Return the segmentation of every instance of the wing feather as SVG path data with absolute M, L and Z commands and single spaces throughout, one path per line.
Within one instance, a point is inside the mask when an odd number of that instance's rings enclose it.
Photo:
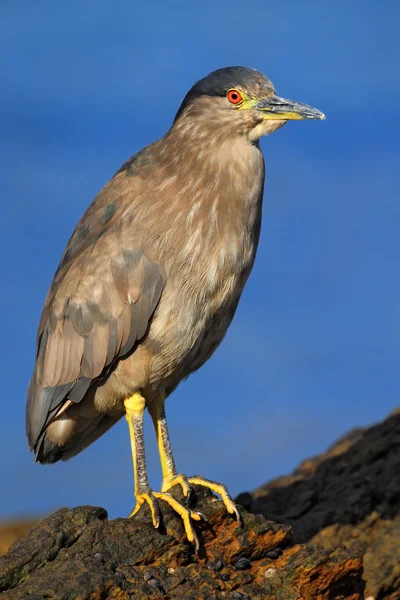
M 27 417 L 27 432 L 31 448 L 35 447 L 48 422 L 67 398 L 75 403 L 80 402 L 93 381 L 102 375 L 106 367 L 133 349 L 135 344 L 144 336 L 163 289 L 164 281 L 160 267 L 155 263 L 148 260 L 140 248 L 124 248 L 114 257 L 105 261 L 91 252 L 90 260 L 84 262 L 81 255 L 69 265 L 63 276 L 59 273 L 46 301 L 38 335 L 38 348 L 35 368 L 28 394 Z

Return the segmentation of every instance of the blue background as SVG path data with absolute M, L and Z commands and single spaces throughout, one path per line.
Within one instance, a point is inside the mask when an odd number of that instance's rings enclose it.
M 167 406 L 175 456 L 179 469 L 226 482 L 233 494 L 255 487 L 270 478 L 293 468 L 301 459 L 323 449 L 347 429 L 383 418 L 398 402 L 400 333 L 399 236 L 399 132 L 399 4 L 393 0 L 383 3 L 360 0 L 267 2 L 263 0 L 206 2 L 74 0 L 70 2 L 3 0 L 0 6 L 0 179 L 2 222 L 1 248 L 0 517 L 46 513 L 60 506 L 87 503 L 108 507 L 111 516 L 128 514 L 133 505 L 133 481 L 128 431 L 124 421 L 73 461 L 49 466 L 35 465 L 27 447 L 24 430 L 25 394 L 33 363 L 36 329 L 45 294 L 69 235 L 91 199 L 129 156 L 165 133 L 184 94 L 196 80 L 218 67 L 238 64 L 257 68 L 271 77 L 280 95 L 312 104 L 326 113 L 326 122 L 293 122 L 262 142 L 268 168 L 262 236 L 256 263 L 228 337 L 209 363 L 179 387 Z M 148 465 L 151 482 L 157 489 L 161 478 L 153 433 L 147 420 Z

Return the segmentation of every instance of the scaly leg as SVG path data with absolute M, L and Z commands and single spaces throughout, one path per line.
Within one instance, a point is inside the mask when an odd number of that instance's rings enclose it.
M 145 502 L 149 505 L 151 512 L 154 527 L 158 528 L 160 523 L 160 513 L 158 500 L 162 500 L 166 502 L 180 515 L 183 520 L 188 541 L 195 542 L 197 549 L 199 545 L 198 539 L 192 525 L 191 520 L 201 520 L 202 514 L 190 510 L 184 507 L 172 497 L 172 495 L 163 490 L 159 493 L 151 490 L 148 480 L 146 466 L 144 448 L 143 425 L 143 419 L 146 402 L 141 394 L 138 392 L 131 397 L 124 401 L 126 413 L 126 418 L 128 422 L 131 442 L 134 472 L 134 492 L 136 500 L 136 504 L 129 517 L 134 516 Z
M 145 400 L 140 393 L 135 393 L 132 397 L 128 398 L 124 403 L 130 436 L 133 460 L 134 476 L 134 493 L 136 500 L 136 505 L 128 517 L 131 517 L 136 514 L 145 501 L 148 503 L 150 508 L 154 527 L 158 528 L 160 523 L 160 515 L 158 505 L 154 500 L 148 481 L 144 448 L 143 423 L 143 419 L 145 407 Z
M 226 486 L 220 483 L 206 479 L 200 475 L 196 476 L 188 477 L 183 474 L 178 474 L 175 467 L 168 430 L 165 412 L 165 397 L 161 394 L 148 406 L 148 410 L 152 418 L 156 433 L 163 477 L 162 488 L 162 492 L 166 492 L 176 485 L 180 485 L 183 493 L 185 497 L 189 496 L 191 489 L 191 484 L 205 487 L 220 495 L 226 507 L 227 511 L 231 514 L 235 514 L 237 520 L 240 521 L 240 515 L 238 510 L 227 490 Z

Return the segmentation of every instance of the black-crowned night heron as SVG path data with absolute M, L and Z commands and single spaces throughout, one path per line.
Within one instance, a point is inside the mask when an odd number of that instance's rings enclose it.
M 39 463 L 51 463 L 68 459 L 82 451 L 125 415 L 128 420 L 133 457 L 136 505 L 131 516 L 145 503 L 149 504 L 155 528 L 160 524 L 159 500 L 167 502 L 183 519 L 188 539 L 198 543 L 192 521 L 201 519 L 201 514 L 176 501 L 169 491 L 178 484 L 186 497 L 195 483 L 220 494 L 229 513 L 239 514 L 224 485 L 197 476 L 191 478 L 177 472 L 172 455 L 164 407 L 165 400 L 184 378 L 202 366 L 220 344 L 233 317 L 255 258 L 260 229 L 265 166 L 258 141 L 261 136 L 272 133 L 290 119 L 324 119 L 324 115 L 315 108 L 276 96 L 272 81 L 257 71 L 239 66 L 216 70 L 196 84 L 185 97 L 167 134 L 129 159 L 93 201 L 76 228 L 66 248 L 47 297 L 39 326 L 36 362 L 28 393 L 27 414 L 27 437 Z M 163 479 L 160 493 L 152 490 L 148 484 L 143 443 L 143 418 L 146 407 L 154 422 L 160 455 Z M 193 415 L 204 411 L 193 406 Z

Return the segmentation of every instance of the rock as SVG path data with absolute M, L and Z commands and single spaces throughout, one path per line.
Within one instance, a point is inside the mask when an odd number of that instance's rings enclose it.
M 362 561 L 361 552 L 340 547 L 334 551 L 291 543 L 291 527 L 270 522 L 260 515 L 252 515 L 241 509 L 243 523 L 239 524 L 228 515 L 221 502 L 199 491 L 198 508 L 207 513 L 209 521 L 197 528 L 202 545 L 199 553 L 186 541 L 181 521 L 166 507 L 164 511 L 164 529 L 155 531 L 145 510 L 134 518 L 109 521 L 105 509 L 84 506 L 73 509 L 62 509 L 40 523 L 24 537 L 13 544 L 8 553 L 0 558 L 0 591 L 4 600 L 37 600 L 47 598 L 63 600 L 132 599 L 229 600 L 233 598 L 244 600 L 359 600 L 363 599 Z M 238 563 L 246 567 L 238 570 Z
M 302 463 L 291 475 L 277 479 L 256 490 L 249 499 L 249 494 L 243 494 L 247 510 L 265 515 L 269 519 L 292 525 L 294 542 L 322 546 L 327 549 L 343 544 L 350 552 L 361 550 L 364 555 L 366 598 L 373 600 L 400 600 L 400 411 L 391 415 L 384 421 L 366 429 L 358 429 L 343 437 L 326 452 Z
M 202 545 L 199 555 L 185 538 L 181 522 L 168 507 L 164 507 L 164 529 L 155 532 L 145 511 L 133 519 L 108 520 L 105 509 L 89 507 L 62 509 L 43 521 L 10 548 L 9 552 L 0 559 L 0 590 L 4 599 L 16 600 L 49 598 L 66 600 L 105 599 L 162 599 L 309 600 L 359 600 L 363 599 L 362 554 L 364 559 L 367 600 L 400 600 L 400 412 L 379 424 L 363 430 L 357 429 L 342 438 L 326 452 L 302 463 L 292 475 L 274 480 L 254 492 L 241 494 L 237 499 L 252 515 L 241 509 L 242 527 L 233 521 L 219 502 L 202 491 L 198 495 L 198 508 L 208 515 L 209 523 L 203 523 L 198 530 Z M 3 545 L 18 532 L 12 524 L 1 530 Z M 265 518 L 286 524 L 279 525 Z

